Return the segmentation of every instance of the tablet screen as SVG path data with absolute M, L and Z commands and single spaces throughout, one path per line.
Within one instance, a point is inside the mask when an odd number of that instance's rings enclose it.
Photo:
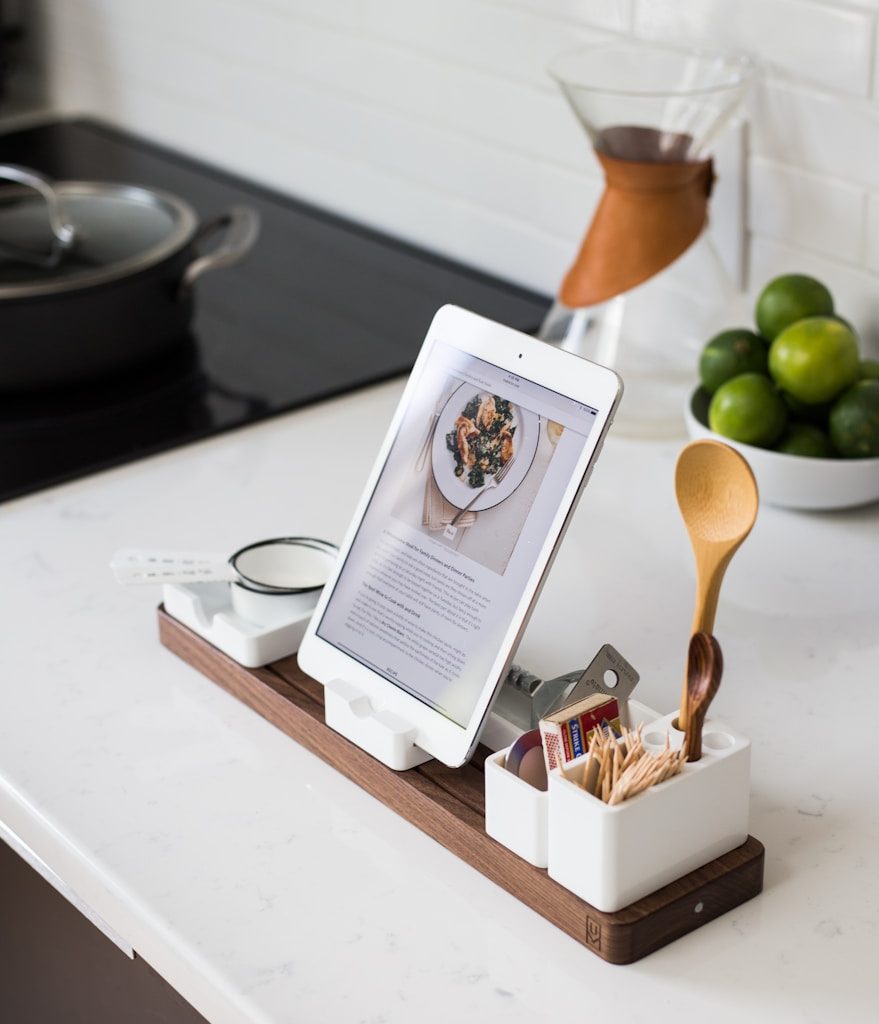
M 335 586 L 316 631 L 321 638 L 461 726 L 467 726 L 525 588 L 596 421 L 597 410 L 440 342 L 423 370 Z

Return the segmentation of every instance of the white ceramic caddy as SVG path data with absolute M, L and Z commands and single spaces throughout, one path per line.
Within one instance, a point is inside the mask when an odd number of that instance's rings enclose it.
M 536 867 L 546 867 L 551 877 L 598 910 L 613 913 L 744 843 L 748 835 L 750 769 L 750 742 L 719 720 L 707 719 L 703 731 L 703 757 L 697 762 L 685 764 L 680 774 L 620 804 L 610 807 L 568 779 L 582 762 L 582 758 L 550 773 L 548 792 L 539 791 L 505 769 L 506 748 L 485 760 L 486 832 Z M 673 748 L 681 747 L 684 735 L 672 727 L 678 712 L 663 716 L 634 700 L 628 703 L 633 727 L 642 724 L 645 747 L 660 752 L 668 732 Z
M 297 653 L 338 548 L 329 542 L 307 537 L 286 537 L 256 542 L 237 551 L 228 559 L 221 555 L 146 549 L 125 549 L 115 554 L 110 564 L 119 582 L 138 584 L 163 583 L 163 601 L 166 612 L 245 667 L 254 668 Z
M 347 738 L 384 764 L 396 771 L 405 771 L 428 761 L 433 757 L 415 744 L 417 731 L 411 723 L 394 713 L 373 708 L 368 696 L 356 687 L 343 679 L 333 679 L 324 684 L 325 721 L 328 726 Z M 522 730 L 493 711 L 486 717 L 479 739 L 493 750 L 511 746 Z M 511 773 L 505 773 L 519 782 Z
M 259 667 L 295 653 L 298 649 L 317 601 L 317 593 L 312 593 L 299 609 L 287 605 L 280 613 L 259 605 L 251 611 L 254 619 L 263 619 L 259 622 L 246 618 L 247 608 L 233 607 L 233 585 L 222 581 L 194 585 L 165 584 L 163 588 L 163 603 L 167 613 L 244 666 L 250 668 Z M 278 601 L 275 597 L 244 592 L 250 601 L 263 599 L 263 604 Z M 269 621 L 264 620 L 268 611 Z

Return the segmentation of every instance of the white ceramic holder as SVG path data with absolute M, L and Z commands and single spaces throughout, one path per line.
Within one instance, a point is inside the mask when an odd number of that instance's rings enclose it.
M 233 607 L 230 583 L 214 582 L 194 585 L 166 584 L 163 588 L 163 601 L 166 612 L 213 645 L 247 668 L 259 667 L 295 653 L 298 649 L 312 614 L 313 607 L 294 609 L 268 623 L 258 623 L 245 618 Z M 277 599 L 268 596 L 269 601 Z
M 685 764 L 680 774 L 614 807 L 604 803 L 567 778 L 577 770 L 582 758 L 550 773 L 548 791 L 543 794 L 505 769 L 506 750 L 486 760 L 486 829 L 490 835 L 536 866 L 547 867 L 549 876 L 600 911 L 613 913 L 744 843 L 748 835 L 750 763 L 750 742 L 721 721 L 708 719 L 703 728 L 703 755 L 700 761 Z M 644 721 L 644 744 L 659 753 L 669 732 L 672 747 L 680 747 L 684 736 L 672 727 L 678 713 L 660 717 L 632 700 L 633 722 Z
M 507 747 L 486 758 L 484 766 L 485 788 L 485 827 L 488 835 L 534 866 L 541 868 L 547 868 L 548 826 L 548 791 L 542 791 L 523 780 L 506 768 L 506 759 L 509 752 Z
M 325 719 L 326 724 L 393 770 L 401 771 L 416 767 L 430 759 L 431 755 L 415 745 L 416 728 L 393 712 L 374 709 L 367 695 L 346 680 L 334 679 L 324 685 Z
M 367 696 L 350 682 L 336 678 L 324 686 L 325 723 L 393 770 L 404 771 L 424 763 L 432 757 L 415 744 L 416 728 L 400 716 L 390 712 L 375 709 Z M 492 711 L 487 717 L 480 735 L 480 741 L 494 750 L 501 746 L 509 746 L 522 730 Z

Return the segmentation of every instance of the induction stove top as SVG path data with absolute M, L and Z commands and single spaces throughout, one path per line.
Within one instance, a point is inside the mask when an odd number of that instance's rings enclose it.
M 243 263 L 200 279 L 196 287 L 196 314 L 190 335 L 166 355 L 122 376 L 81 387 L 26 394 L 4 394 L 0 400 L 0 501 L 142 457 L 400 375 L 410 370 L 434 312 L 445 303 L 457 304 L 517 329 L 533 333 L 548 307 L 548 298 L 423 250 L 125 132 L 92 120 L 57 121 L 0 135 L 0 162 L 24 164 L 56 178 L 126 182 L 167 190 L 188 201 L 204 221 L 238 203 L 256 207 L 263 222 L 257 244 Z

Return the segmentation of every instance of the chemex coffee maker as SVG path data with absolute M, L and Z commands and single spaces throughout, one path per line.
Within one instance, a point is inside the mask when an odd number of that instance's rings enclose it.
M 693 379 L 699 350 L 719 326 L 736 291 L 706 231 L 714 173 L 709 149 L 740 103 L 755 69 L 748 57 L 711 55 L 644 46 L 636 43 L 614 43 L 563 54 L 549 68 L 590 139 L 605 177 L 605 188 L 581 246 L 539 334 L 542 339 L 613 368 L 624 378 L 627 394 L 614 430 L 634 436 L 676 436 L 683 431 L 682 409 Z

